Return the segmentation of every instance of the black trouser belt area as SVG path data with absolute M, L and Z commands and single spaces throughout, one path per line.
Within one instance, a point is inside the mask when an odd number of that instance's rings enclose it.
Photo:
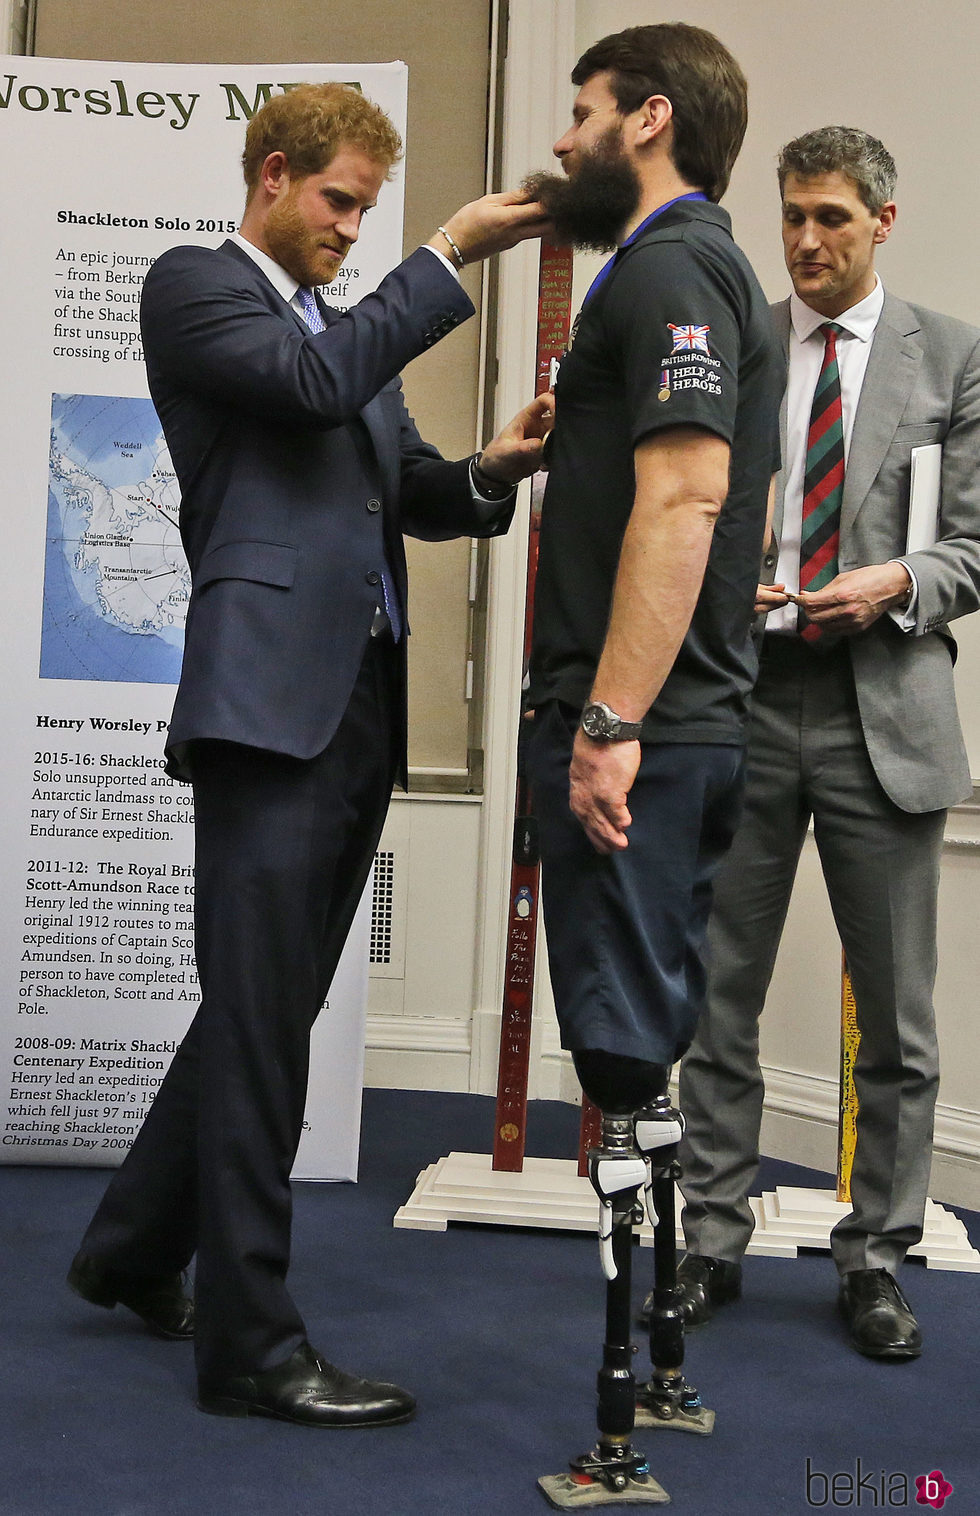
M 816 663 L 824 666 L 835 660 L 846 661 L 850 658 L 846 637 L 833 637 L 821 638 L 812 643 L 799 635 L 768 633 L 763 636 L 760 648 L 760 664 L 771 667 L 797 668 Z

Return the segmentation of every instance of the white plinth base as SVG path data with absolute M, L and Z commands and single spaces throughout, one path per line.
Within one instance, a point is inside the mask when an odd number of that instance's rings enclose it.
M 449 1221 L 548 1228 L 596 1232 L 598 1199 L 588 1179 L 577 1175 L 577 1160 L 525 1158 L 523 1171 L 517 1173 L 494 1171 L 490 1154 L 454 1152 L 422 1171 L 410 1200 L 396 1212 L 393 1225 L 397 1227 L 444 1231 Z M 640 1231 L 641 1245 L 652 1246 L 653 1233 L 647 1218 Z
M 444 1231 L 450 1221 L 594 1232 L 597 1219 L 597 1199 L 588 1179 L 578 1176 L 576 1160 L 526 1158 L 522 1173 L 493 1171 L 490 1154 L 453 1152 L 422 1171 L 410 1200 L 395 1213 L 394 1227 Z M 757 1224 L 747 1249 L 748 1254 L 795 1257 L 800 1247 L 829 1250 L 830 1229 L 850 1209 L 829 1191 L 778 1186 L 776 1190 L 750 1200 Z M 928 1200 L 923 1241 L 909 1252 L 924 1259 L 929 1267 L 980 1273 L 980 1253 L 971 1247 L 964 1224 L 944 1208 Z M 647 1218 L 639 1230 L 640 1245 L 652 1246 L 654 1233 Z M 684 1242 L 679 1224 L 677 1241 Z
M 749 1199 L 756 1225 L 747 1250 L 749 1254 L 796 1257 L 799 1248 L 829 1249 L 831 1229 L 850 1211 L 850 1204 L 837 1200 L 833 1191 L 777 1186 L 776 1190 Z M 980 1252 L 972 1248 L 964 1223 L 943 1206 L 927 1199 L 922 1241 L 909 1250 L 909 1257 L 924 1258 L 928 1268 L 980 1273 Z

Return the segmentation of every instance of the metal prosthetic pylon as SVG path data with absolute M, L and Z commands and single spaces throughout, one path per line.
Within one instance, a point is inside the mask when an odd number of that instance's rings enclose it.
M 539 1478 L 538 1485 L 555 1510 L 573 1510 L 615 1505 L 668 1503 L 670 1497 L 651 1475 L 646 1457 L 632 1446 L 637 1389 L 631 1363 L 635 1349 L 631 1340 L 631 1275 L 634 1226 L 643 1219 L 639 1195 L 647 1180 L 647 1164 L 633 1144 L 633 1117 L 602 1115 L 602 1147 L 589 1151 L 589 1176 L 600 1200 L 599 1237 L 601 1262 L 606 1281 L 606 1325 L 602 1364 L 597 1377 L 597 1417 L 598 1439 L 592 1451 L 572 1459 L 567 1473 Z
M 676 1156 L 684 1121 L 665 1094 L 636 1115 L 634 1131 L 636 1146 L 648 1164 L 648 1177 L 645 1189 L 647 1208 L 654 1231 L 654 1285 L 649 1323 L 649 1338 L 652 1372 L 649 1381 L 637 1388 L 635 1426 L 639 1428 L 655 1427 L 709 1435 L 714 1427 L 715 1413 L 703 1407 L 699 1393 L 684 1377 L 684 1319 L 677 1277 L 675 1203 L 675 1182 L 681 1172 Z

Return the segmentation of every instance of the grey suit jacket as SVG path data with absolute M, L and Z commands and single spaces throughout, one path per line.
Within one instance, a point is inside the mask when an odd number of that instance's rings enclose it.
M 839 561 L 841 572 L 902 557 L 913 570 L 919 588 L 914 632 L 902 632 L 888 615 L 849 640 L 862 727 L 872 763 L 884 790 L 901 809 L 914 813 L 946 808 L 971 794 L 970 771 L 957 713 L 952 674 L 955 645 L 946 623 L 980 607 L 980 331 L 961 322 L 886 295 L 854 421 L 847 463 L 842 508 Z M 912 448 L 932 443 L 943 444 L 939 541 L 927 550 L 906 554 Z M 788 353 L 790 318 L 788 299 L 772 307 L 777 330 Z M 778 541 L 782 519 L 781 475 L 777 485 L 774 533 Z M 775 554 L 766 554 L 770 582 L 775 568 Z M 785 401 L 780 430 L 785 448 Z

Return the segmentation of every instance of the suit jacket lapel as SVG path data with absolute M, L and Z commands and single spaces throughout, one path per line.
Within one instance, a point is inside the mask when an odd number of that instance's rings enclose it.
M 850 530 L 878 474 L 914 386 L 922 357 L 922 350 L 914 334 L 920 329 L 912 310 L 901 301 L 886 294 L 881 316 L 874 337 L 852 431 L 846 467 L 841 513 L 842 535 Z
M 404 548 L 399 534 L 393 535 L 393 523 L 390 503 L 399 499 L 399 465 L 398 438 L 392 434 L 390 415 L 386 414 L 379 395 L 375 395 L 360 411 L 359 420 L 367 434 L 378 469 L 378 485 L 381 500 L 389 507 L 383 511 L 382 526 L 388 568 L 394 576 L 403 609 L 406 602 L 406 578 L 404 566 Z M 342 313 L 324 302 L 318 291 L 314 293 L 317 303 L 326 325 L 330 326 L 342 318 Z
M 390 501 L 398 498 L 397 457 L 397 440 L 392 437 L 390 417 L 386 415 L 379 396 L 375 396 L 362 410 L 360 415 L 369 435 L 382 477 L 383 499 Z
M 385 494 L 397 493 L 397 479 L 391 476 L 394 466 L 390 426 L 378 396 L 374 396 L 361 411 L 359 416 L 367 431 L 383 477 Z M 342 318 L 342 313 L 326 304 L 320 295 L 316 293 L 317 304 L 327 327 Z
M 375 396 L 361 412 L 361 417 L 367 429 L 382 474 L 384 494 L 390 499 L 397 498 L 398 480 L 398 465 L 390 434 L 390 428 L 379 400 Z M 219 251 L 227 253 L 255 276 L 256 287 L 269 297 L 270 308 L 282 313 L 284 319 L 293 321 L 303 333 L 309 334 L 309 326 L 293 305 L 282 300 L 258 265 L 235 242 L 228 240 Z M 327 305 L 319 293 L 314 291 L 318 307 L 326 325 L 330 326 L 340 318 L 342 313 Z
M 229 239 L 224 242 L 217 251 L 231 257 L 253 277 L 256 289 L 264 298 L 270 309 L 295 323 L 302 332 L 309 333 L 309 327 L 304 318 L 291 303 L 284 301 L 281 294 L 274 287 L 267 275 L 240 245 Z M 321 314 L 329 324 L 331 317 L 330 308 L 326 306 L 319 296 L 315 295 Z

